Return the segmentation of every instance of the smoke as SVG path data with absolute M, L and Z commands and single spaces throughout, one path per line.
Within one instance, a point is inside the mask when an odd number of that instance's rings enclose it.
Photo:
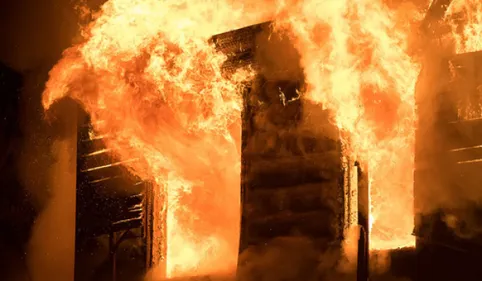
M 313 242 L 306 238 L 298 237 L 281 237 L 259 246 L 252 246 L 240 254 L 236 278 L 223 276 L 200 277 L 186 278 L 190 280 L 204 279 L 209 280 L 225 280 L 254 281 L 301 280 L 305 281 L 316 280 L 329 280 L 325 278 L 330 276 L 339 277 L 336 269 L 339 258 L 339 252 L 332 250 L 327 251 L 321 255 Z M 153 279 L 150 281 L 156 281 L 160 279 Z
M 238 269 L 238 280 L 246 281 L 251 280 L 265 280 L 269 281 L 282 280 L 327 280 L 331 277 L 337 277 L 343 275 L 337 269 L 340 258 L 340 252 L 335 249 L 328 249 L 321 254 L 313 242 L 306 238 L 290 237 L 288 238 L 277 238 L 266 244 L 248 249 L 240 255 L 240 265 Z
M 74 42 L 80 40 L 80 24 L 84 24 L 92 18 L 91 12 L 85 14 L 85 6 L 96 10 L 105 0 L 89 0 L 69 1 L 53 0 L 43 1 L 41 6 L 36 1 L 22 0 L 19 1 L 2 1 L 0 9 L 0 36 L 5 44 L 0 44 L 0 60 L 23 74 L 25 82 L 21 96 L 21 126 L 24 137 L 21 142 L 18 170 L 22 184 L 29 192 L 38 215 L 32 227 L 30 240 L 27 247 L 27 260 L 28 274 L 32 281 L 55 280 L 63 281 L 72 279 L 74 266 L 73 261 L 75 232 L 75 130 L 76 126 L 75 116 L 78 106 L 71 101 L 65 100 L 57 103 L 49 113 L 51 120 L 47 121 L 40 100 L 51 66 L 61 57 L 62 52 Z
M 217 275 L 195 276 L 191 277 L 168 279 L 174 281 L 282 281 L 321 281 L 352 281 L 356 280 L 356 264 L 347 266 L 348 261 L 339 247 L 330 247 L 326 249 L 319 249 L 311 239 L 304 237 L 278 237 L 264 244 L 250 247 L 240 254 L 236 276 Z M 377 281 L 406 281 L 410 279 L 401 277 L 392 274 L 386 271 L 372 270 L 370 278 Z M 376 253 L 380 257 L 375 257 L 375 261 L 384 259 L 384 263 L 389 259 L 388 253 Z M 144 280 L 149 281 L 160 281 L 164 279 L 149 276 Z
M 27 263 L 32 281 L 55 280 L 64 281 L 72 278 L 74 266 L 75 224 L 75 193 L 76 179 L 75 174 L 76 164 L 76 129 L 75 112 L 77 108 L 76 104 L 70 101 L 64 101 L 56 106 L 56 110 L 60 112 L 61 119 L 57 119 L 54 126 L 40 125 L 39 131 L 31 130 L 25 141 L 22 153 L 20 170 L 24 184 L 35 197 L 39 213 L 33 226 L 27 252 Z
M 457 236 L 463 239 L 471 239 L 482 234 L 482 222 L 479 218 L 482 199 L 482 193 L 479 189 L 478 162 L 480 155 L 477 145 L 482 143 L 476 120 L 466 121 L 482 117 L 481 110 L 482 101 L 479 90 L 482 83 L 479 69 L 482 62 L 478 54 L 466 54 L 454 56 L 456 49 L 455 37 L 447 32 L 440 23 L 431 22 L 431 34 L 422 34 L 417 45 L 422 46 L 423 69 L 419 77 L 416 93 L 418 108 L 418 126 L 416 150 L 415 189 L 415 209 L 417 214 L 425 217 L 424 221 L 419 219 L 417 227 L 421 227 L 431 221 L 439 219 Z M 432 231 L 444 231 L 440 229 Z
M 75 3 L 71 1 L 52 0 L 44 1 L 40 4 L 32 0 L 22 0 L 18 1 L 2 1 L 0 9 L 0 36 L 2 40 L 0 47 L 0 59 L 24 75 L 24 87 L 20 97 L 21 109 L 21 128 L 23 136 L 20 145 L 18 172 L 22 184 L 29 192 L 38 215 L 32 227 L 31 237 L 27 247 L 27 267 L 32 281 L 55 280 L 63 281 L 73 279 L 73 254 L 75 223 L 75 200 L 75 194 L 71 187 L 75 187 L 75 171 L 71 171 L 75 164 L 72 143 L 72 130 L 69 118 L 76 106 L 69 102 L 59 103 L 56 107 L 61 115 L 54 114 L 59 120 L 50 125 L 46 122 L 40 101 L 48 71 L 60 56 L 63 50 L 70 45 L 78 30 L 78 19 L 74 8 Z

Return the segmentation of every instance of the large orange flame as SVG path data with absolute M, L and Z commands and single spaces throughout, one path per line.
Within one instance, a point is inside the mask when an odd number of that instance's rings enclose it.
M 368 167 L 370 191 L 371 247 L 378 249 L 385 249 L 415 245 L 411 234 L 413 227 L 413 160 L 415 117 L 414 87 L 419 70 L 419 65 L 413 61 L 407 53 L 410 22 L 405 18 L 399 19 L 398 15 L 378 1 L 367 0 L 323 1 L 324 5 L 319 5 L 320 1 L 305 1 L 297 8 L 303 11 L 299 15 L 287 18 L 302 56 L 302 64 L 310 88 L 306 94 L 308 98 L 333 110 L 338 127 L 350 134 L 351 149 Z M 419 15 L 416 9 L 410 16 L 413 20 Z
M 221 74 L 221 65 L 225 58 L 206 42 L 211 35 L 274 18 L 279 29 L 290 34 L 301 56 L 308 88 L 305 97 L 332 110 L 336 124 L 350 136 L 351 152 L 367 164 L 370 177 L 371 215 L 371 244 L 374 248 L 383 249 L 413 245 L 413 154 L 415 119 L 414 87 L 420 66 L 406 53 L 411 21 L 421 16 L 421 11 L 403 6 L 391 10 L 380 0 L 364 0 L 246 1 L 241 5 L 229 0 L 186 1 L 156 0 L 110 0 L 104 4 L 96 19 L 84 31 L 85 41 L 66 50 L 63 57 L 52 70 L 43 98 L 45 109 L 57 100 L 68 95 L 81 102 L 91 115 L 98 132 L 109 135 L 107 145 L 122 159 L 138 158 L 142 161 L 126 163 L 132 172 L 157 184 L 156 188 L 167 195 L 167 276 L 177 276 L 231 270 L 236 264 L 239 232 L 240 134 L 242 102 L 239 92 L 240 83 L 252 77 L 250 69 L 242 69 L 228 79 Z
M 66 50 L 62 59 L 51 71 L 43 99 L 46 109 L 56 100 L 68 94 L 82 103 L 91 116 L 97 133 L 109 135 L 105 143 L 123 160 L 138 158 L 142 161 L 125 163 L 131 171 L 143 178 L 154 181 L 161 192 L 167 194 L 167 277 L 230 270 L 237 262 L 239 233 L 240 135 L 242 101 L 239 94 L 240 82 L 252 76 L 249 69 L 240 70 L 228 79 L 221 75 L 221 64 L 226 59 L 208 44 L 208 38 L 214 34 L 263 20 L 262 13 L 254 13 L 252 18 L 244 13 L 243 6 L 221 1 L 203 1 L 113 0 L 105 3 L 96 20 L 84 31 L 86 38 L 85 42 Z

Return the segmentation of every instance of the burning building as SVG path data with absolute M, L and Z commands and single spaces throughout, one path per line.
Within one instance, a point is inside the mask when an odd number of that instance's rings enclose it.
M 358 196 L 364 201 L 363 193 L 358 193 L 358 167 L 342 154 L 343 146 L 338 129 L 330 121 L 329 110 L 318 112 L 317 107 L 301 97 L 304 88 L 301 67 L 297 64 L 298 54 L 287 38 L 274 32 L 271 23 L 264 23 L 214 36 L 210 41 L 218 50 L 228 55 L 223 67 L 223 75 L 233 75 L 237 68 L 248 66 L 256 70 L 256 76 L 245 84 L 240 93 L 243 97 L 241 158 L 241 212 L 240 253 L 249 248 L 265 245 L 280 237 L 303 237 L 309 239 L 321 253 L 333 247 L 340 253 L 344 235 L 348 227 L 357 225 L 360 218 L 368 231 L 367 209 L 359 216 Z M 154 267 L 165 267 L 167 251 L 165 226 L 166 212 L 162 206 L 169 206 L 165 197 L 157 197 L 150 184 L 131 174 L 123 165 L 139 159 L 116 160 L 104 143 L 110 136 L 97 134 L 89 118 L 83 113 L 79 113 L 77 156 L 76 280 L 83 280 L 90 274 L 106 271 L 105 265 L 110 265 L 113 276 L 119 275 L 119 268 L 116 264 L 116 253 L 121 243 L 138 246 L 139 253 L 137 257 L 144 261 L 144 270 Z M 92 255 L 101 255 L 102 250 L 88 245 L 94 241 L 108 243 L 109 258 L 103 264 L 86 263 L 85 259 L 91 259 Z M 291 69 L 276 65 L 277 58 L 273 48 L 284 49 Z M 140 243 L 124 242 L 126 239 L 137 239 Z M 164 218 L 154 214 L 162 212 Z
M 91 119 L 80 124 L 77 140 L 77 242 L 108 234 L 111 258 L 115 257 L 115 249 L 123 238 L 139 238 L 144 269 L 154 267 L 160 277 L 181 277 L 235 271 L 240 251 L 268 244 L 278 237 L 304 237 L 311 240 L 320 253 L 334 247 L 339 250 L 350 226 L 361 225 L 358 247 L 358 280 L 366 280 L 368 273 L 368 250 L 387 251 L 394 255 L 401 252 L 398 248 L 408 248 L 409 259 L 424 261 L 427 249 L 436 249 L 435 244 L 453 245 L 459 237 L 429 224 L 444 225 L 466 235 L 457 214 L 468 209 L 451 206 L 450 211 L 427 207 L 432 201 L 427 196 L 429 182 L 441 190 L 443 180 L 460 183 L 476 179 L 478 139 L 478 120 L 462 106 L 449 85 L 438 86 L 436 77 L 463 77 L 476 71 L 475 54 L 444 57 L 425 67 L 419 82 L 437 90 L 422 91 L 427 103 L 415 95 L 415 86 L 420 67 L 407 52 L 407 26 L 380 3 L 342 1 L 324 10 L 308 1 L 291 17 L 270 23 L 256 25 L 213 36 L 209 43 L 204 40 L 219 30 L 208 23 L 202 28 L 194 28 L 191 20 L 170 22 L 153 13 L 131 12 L 152 9 L 169 10 L 160 3 L 147 1 L 135 10 L 111 2 L 107 3 L 88 41 L 66 51 L 64 57 L 52 71 L 44 99 L 45 108 L 67 94 L 80 101 Z M 118 35 L 119 25 L 143 34 L 130 41 Z M 434 1 L 430 10 L 435 18 L 443 12 L 444 1 Z M 467 91 L 476 93 L 476 82 L 465 85 Z M 273 31 L 284 24 L 290 27 L 286 33 Z M 460 135 L 460 128 L 472 132 L 469 136 Z M 420 145 L 431 138 L 436 145 Z M 426 278 L 418 268 L 415 277 Z M 118 21 L 118 16 L 128 16 L 129 20 Z M 453 138 L 449 144 L 442 141 L 449 137 Z M 128 25 L 137 20 L 143 24 Z

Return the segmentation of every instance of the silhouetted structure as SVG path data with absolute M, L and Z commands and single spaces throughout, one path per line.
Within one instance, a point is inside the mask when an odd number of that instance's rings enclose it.
M 286 59 L 277 57 L 277 48 L 294 48 L 290 43 L 273 35 L 270 23 L 264 23 L 214 36 L 212 40 L 218 50 L 227 54 L 228 58 L 224 65 L 225 74 L 229 75 L 241 67 L 250 66 L 259 72 L 256 78 L 248 83 L 243 93 L 244 101 L 242 143 L 242 216 L 241 251 L 251 246 L 267 244 L 277 237 L 305 237 L 311 239 L 321 253 L 332 247 L 340 249 L 345 225 L 345 213 L 350 197 L 345 194 L 349 171 L 342 161 L 342 150 L 337 127 L 329 122 L 329 112 L 322 110 L 321 106 L 312 104 L 302 97 L 304 85 L 303 77 L 295 76 L 278 78 L 268 70 L 273 65 L 264 65 L 271 60 Z M 264 47 L 259 39 L 266 36 L 274 48 L 264 52 L 258 51 Z M 320 113 L 315 119 L 309 120 L 312 112 Z M 291 68 L 299 68 L 297 60 L 292 62 Z M 360 246 L 366 246 L 369 241 L 365 238 Z M 369 264 L 361 262 L 365 269 Z M 368 230 L 368 220 L 366 220 L 366 230 Z M 362 255 L 367 263 L 367 255 Z M 282 72 L 286 69 L 273 69 Z
M 136 271 L 139 278 L 151 265 L 152 221 L 152 199 L 148 183 L 134 176 L 124 167 L 122 162 L 116 159 L 105 145 L 104 140 L 110 136 L 97 134 L 93 128 L 89 117 L 84 113 L 80 113 L 80 126 L 78 132 L 77 159 L 76 256 L 76 281 L 85 280 L 91 280 L 100 276 L 109 276 L 114 280 L 121 276 L 123 281 Z M 94 255 L 102 255 L 102 250 L 98 248 L 100 240 L 108 243 L 108 258 L 100 265 L 93 265 L 86 262 Z M 131 249 L 133 255 L 130 262 L 117 267 L 117 254 L 121 244 Z M 121 267 L 132 267 L 126 270 Z M 123 271 L 127 271 L 122 276 Z
M 15 274 L 26 271 L 25 259 L 26 245 L 30 236 L 30 232 L 36 213 L 30 201 L 29 194 L 21 184 L 17 170 L 18 162 L 18 158 L 20 151 L 21 130 L 19 120 L 20 94 L 23 84 L 23 76 L 0 62 L 0 229 L 0 273 L 3 279 L 8 280 L 16 278 Z

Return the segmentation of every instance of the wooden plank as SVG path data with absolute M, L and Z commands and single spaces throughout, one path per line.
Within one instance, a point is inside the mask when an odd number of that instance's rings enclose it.
M 89 188 L 94 189 L 96 193 L 101 194 L 107 197 L 114 196 L 127 196 L 140 194 L 146 190 L 146 183 L 137 178 L 133 178 L 122 176 L 117 176 L 115 177 L 108 177 L 93 181 L 88 182 Z
M 331 153 L 306 155 L 305 157 L 289 157 L 266 159 L 254 161 L 250 161 L 245 181 L 252 189 L 271 188 L 275 188 L 313 183 L 317 183 L 332 180 L 341 175 L 341 161 L 337 152 L 329 152 Z
M 78 150 L 80 155 L 84 155 L 98 151 L 104 149 L 106 149 L 105 141 L 103 137 L 99 137 L 91 140 L 78 141 Z
M 112 155 L 112 150 L 105 148 L 101 148 L 94 151 L 83 151 L 83 154 L 79 155 L 78 160 L 78 164 L 82 170 L 85 169 L 93 167 L 102 166 L 109 164 L 113 162 L 117 162 Z
M 447 149 L 455 149 L 460 148 L 471 147 L 479 145 L 482 145 L 482 119 L 474 119 L 470 120 L 458 122 L 454 122 L 447 124 L 445 128 L 445 132 L 443 135 L 444 139 L 443 140 L 445 144 Z
M 79 174 L 83 175 L 90 182 L 107 178 L 113 178 L 119 176 L 124 176 L 128 177 L 130 174 L 128 170 L 123 166 L 128 163 L 136 161 L 136 158 L 128 161 L 116 162 L 106 165 L 87 168 L 79 171 Z
M 104 167 L 112 165 L 119 165 L 116 163 L 125 164 L 130 163 L 137 162 L 137 159 L 133 158 L 129 159 L 125 159 L 125 160 L 121 162 L 115 157 L 110 154 L 110 150 L 102 149 L 101 150 L 95 151 L 87 154 L 81 155 L 78 159 L 78 166 L 80 171 L 83 172 L 90 170 L 94 170 L 99 167 Z
M 271 190 L 253 190 L 246 200 L 243 212 L 247 219 L 271 215 L 278 212 L 291 211 L 295 213 L 299 213 L 320 210 L 334 211 L 341 206 L 337 204 L 337 192 L 336 194 L 337 183 L 336 183 L 319 184 L 321 183 L 287 187 Z
M 332 237 L 334 234 L 334 230 L 332 226 L 333 220 L 333 216 L 328 212 L 316 211 L 318 212 L 314 212 L 297 214 L 288 212 L 265 218 L 251 221 L 249 222 L 250 232 L 250 236 L 259 239 L 263 238 L 268 239 L 272 239 L 276 237 L 290 236 L 319 237 Z
M 482 145 L 476 145 L 478 146 L 469 147 L 454 149 L 450 151 L 447 153 L 452 161 L 456 163 L 461 163 L 466 162 L 475 161 L 479 159 L 482 159 Z
M 300 156 L 310 154 L 315 154 L 324 153 L 328 151 L 336 150 L 338 145 L 337 141 L 326 137 L 314 136 L 303 131 L 287 130 L 281 130 L 265 131 L 259 130 L 246 141 L 246 146 L 243 152 L 248 158 L 286 156 Z

